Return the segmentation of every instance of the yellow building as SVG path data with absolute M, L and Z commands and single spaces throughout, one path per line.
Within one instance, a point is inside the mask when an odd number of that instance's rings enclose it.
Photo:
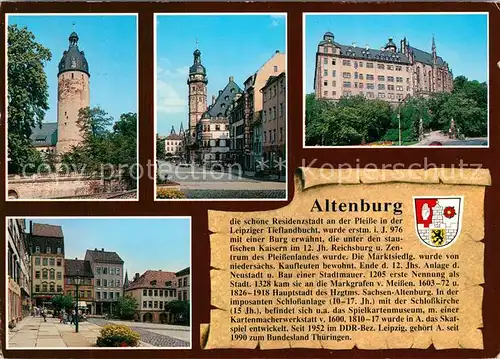
M 30 224 L 32 277 L 32 297 L 36 306 L 41 307 L 51 307 L 50 301 L 52 297 L 58 294 L 63 294 L 64 282 L 64 238 L 61 226 L 35 223 Z

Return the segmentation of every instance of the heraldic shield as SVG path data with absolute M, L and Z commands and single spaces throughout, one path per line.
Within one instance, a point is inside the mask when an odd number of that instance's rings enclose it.
M 463 197 L 414 197 L 414 206 L 416 226 L 416 232 L 422 242 L 432 248 L 444 248 L 448 246 L 459 236 L 461 228 L 461 222 L 463 202 Z

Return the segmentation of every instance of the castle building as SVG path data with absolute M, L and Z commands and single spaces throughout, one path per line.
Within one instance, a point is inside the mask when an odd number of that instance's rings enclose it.
M 105 251 L 102 247 L 99 251 L 96 247 L 94 250 L 87 250 L 85 256 L 84 260 L 90 262 L 92 272 L 94 276 L 94 289 L 95 295 L 92 309 L 92 313 L 97 315 L 112 314 L 116 311 L 116 305 L 118 300 L 123 294 L 123 266 L 124 262 L 116 252 Z
M 51 300 L 53 296 L 63 294 L 64 280 L 63 281 L 64 267 L 64 235 L 61 227 L 56 225 L 34 223 L 30 225 L 31 258 L 32 276 L 32 297 L 35 304 L 39 307 L 52 307 Z
M 212 103 L 207 107 L 207 86 L 208 82 L 206 70 L 201 61 L 201 53 L 197 48 L 193 54 L 194 57 L 193 64 L 190 68 L 187 82 L 189 89 L 189 134 L 187 142 L 190 162 L 210 163 L 214 161 L 225 161 L 230 148 L 229 133 L 228 108 L 234 99 L 243 92 L 235 82 L 233 76 L 229 77 L 228 82 L 224 89 L 219 91 L 218 96 L 212 96 Z
M 61 59 L 58 65 L 58 74 L 57 123 L 43 123 L 41 129 L 38 125 L 32 128 L 31 141 L 35 148 L 41 152 L 62 154 L 71 150 L 72 147 L 81 143 L 82 137 L 77 122 L 80 109 L 90 106 L 90 85 L 89 81 L 90 77 L 89 67 L 84 52 L 79 50 L 78 44 L 79 38 L 76 32 L 72 32 L 68 38 L 69 42 L 68 50 L 65 50 Z
M 177 300 L 182 301 L 190 301 L 190 281 L 191 283 L 190 274 L 190 267 L 188 267 L 176 273 L 175 274 L 177 282 Z
M 8 299 L 8 306 L 6 315 L 8 323 L 15 323 L 29 315 L 31 307 L 31 262 L 29 244 L 29 238 L 25 232 L 25 223 L 24 219 L 18 218 L 9 218 L 7 221 L 7 236 L 8 240 L 7 247 L 7 255 L 6 259 L 7 263 Z
M 138 304 L 138 308 L 135 317 L 136 321 L 162 323 L 169 323 L 173 320 L 171 314 L 165 311 L 168 302 L 176 300 L 176 274 L 173 272 L 158 270 L 148 270 L 141 275 L 136 273 L 133 281 L 126 287 L 124 295 L 135 298 Z
M 434 38 L 432 38 L 431 53 L 410 46 L 409 42 L 405 37 L 400 43 L 399 50 L 391 37 L 382 49 L 373 49 L 368 46 L 359 47 L 354 43 L 350 45 L 343 45 L 336 42 L 334 36 L 331 32 L 327 32 L 319 43 L 317 49 L 316 56 L 314 86 L 316 98 L 333 99 L 357 95 L 362 95 L 369 99 L 379 99 L 395 103 L 402 101 L 410 96 L 428 96 L 433 93 L 440 92 L 451 92 L 453 88 L 453 75 L 448 63 L 438 56 Z

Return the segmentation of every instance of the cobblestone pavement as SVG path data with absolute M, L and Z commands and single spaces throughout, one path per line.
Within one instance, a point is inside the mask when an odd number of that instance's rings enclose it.
M 134 326 L 135 322 L 124 322 L 120 323 L 128 326 L 133 330 L 139 333 L 141 337 L 141 341 L 153 346 L 158 347 L 190 347 L 190 342 L 182 340 L 163 334 L 155 333 L 158 331 L 158 327 L 155 332 L 140 327 Z M 94 318 L 90 318 L 88 322 L 101 326 L 103 326 L 107 324 L 111 324 L 111 322 L 103 319 Z M 165 331 L 169 331 L 166 328 Z
M 180 190 L 185 193 L 187 199 L 260 199 L 264 198 L 279 199 L 286 199 L 286 190 L 226 190 L 204 189 L 182 189 Z

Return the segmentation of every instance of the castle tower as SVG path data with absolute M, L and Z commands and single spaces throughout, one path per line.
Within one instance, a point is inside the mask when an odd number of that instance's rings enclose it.
M 201 61 L 201 53 L 197 48 L 193 54 L 194 58 L 193 63 L 189 70 L 189 76 L 187 82 L 189 90 L 189 143 L 194 143 L 196 140 L 196 125 L 200 120 L 202 115 L 207 109 L 207 85 L 208 81 L 206 75 L 206 70 Z
M 57 114 L 58 128 L 57 153 L 60 154 L 70 151 L 72 147 L 81 143 L 82 137 L 77 122 L 79 110 L 90 106 L 89 93 L 89 73 L 88 64 L 83 51 L 80 51 L 78 47 L 78 35 L 73 31 L 69 37 L 69 46 L 68 50 L 64 52 L 58 67 L 58 103 Z

